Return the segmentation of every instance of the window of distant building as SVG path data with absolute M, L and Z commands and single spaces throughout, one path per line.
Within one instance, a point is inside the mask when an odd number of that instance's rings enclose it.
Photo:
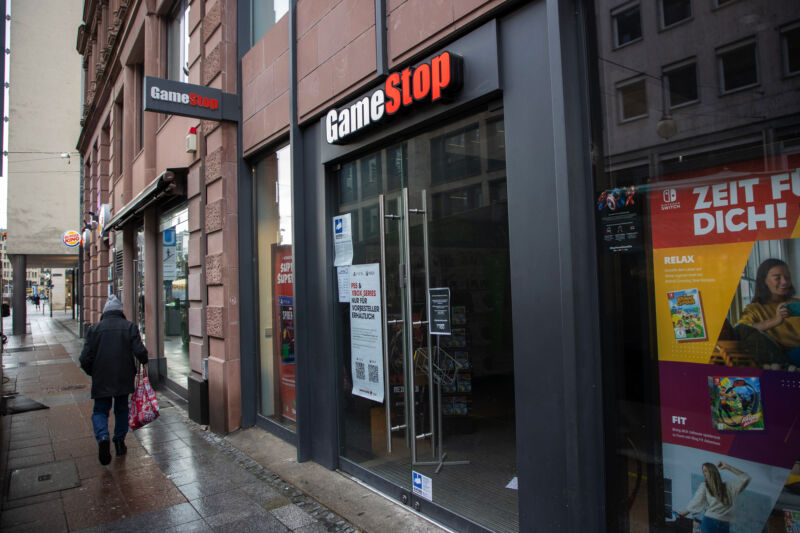
M 641 23 L 640 6 L 638 4 L 622 6 L 611 11 L 613 25 L 614 43 L 615 47 L 621 47 L 639 40 L 642 38 L 642 30 Z
M 187 0 L 177 0 L 167 19 L 166 60 L 167 71 L 166 75 L 168 79 L 183 82 L 188 82 L 189 30 L 188 25 L 190 7 Z
M 792 75 L 800 73 L 800 22 L 797 22 L 781 29 L 781 41 L 784 71 L 785 76 Z
M 251 46 L 258 42 L 268 30 L 288 12 L 289 0 L 252 0 L 251 5 Z
M 135 70 L 135 81 L 134 88 L 136 119 L 135 125 L 134 148 L 134 153 L 137 154 L 143 148 L 144 126 L 144 112 L 143 108 L 144 102 L 143 92 L 144 74 L 144 65 L 140 63 L 134 66 Z
M 667 81 L 668 95 L 668 104 L 670 108 L 674 108 L 693 103 L 699 101 L 696 63 L 694 59 L 665 67 L 663 73 Z
M 723 94 L 751 87 L 758 84 L 758 74 L 756 48 L 756 43 L 754 39 L 749 39 L 722 48 L 717 50 L 720 91 Z
M 618 84 L 616 88 L 620 122 L 624 122 L 648 116 L 646 88 L 646 82 L 642 76 L 632 80 L 627 80 Z
M 667 28 L 692 18 L 692 11 L 691 0 L 660 0 L 660 19 L 661 28 Z

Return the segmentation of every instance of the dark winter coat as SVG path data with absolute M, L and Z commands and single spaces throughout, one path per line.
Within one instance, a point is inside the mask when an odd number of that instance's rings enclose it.
M 138 366 L 136 359 L 143 364 L 147 364 L 148 352 L 142 342 L 138 327 L 133 323 L 125 319 L 123 312 L 114 310 L 103 313 L 100 322 L 92 326 L 87 330 L 85 342 L 80 358 L 80 365 L 85 372 L 92 377 L 91 399 L 131 394 L 134 390 L 134 381 Z

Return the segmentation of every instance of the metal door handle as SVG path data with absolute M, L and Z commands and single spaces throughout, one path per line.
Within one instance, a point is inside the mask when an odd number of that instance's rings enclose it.
M 378 195 L 379 211 L 380 259 L 381 285 L 381 302 L 384 318 L 382 322 L 383 343 L 384 385 L 384 399 L 386 419 L 386 431 L 387 453 L 392 454 L 392 444 L 391 409 L 389 377 L 388 334 L 388 314 L 386 292 L 386 272 L 385 268 L 386 262 L 384 210 L 384 194 Z

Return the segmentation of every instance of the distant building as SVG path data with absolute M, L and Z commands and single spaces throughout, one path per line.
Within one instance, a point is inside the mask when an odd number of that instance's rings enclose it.
M 67 247 L 61 237 L 68 231 L 81 231 L 79 213 L 79 183 L 81 167 L 79 153 L 74 151 L 79 132 L 81 92 L 80 58 L 74 51 L 75 28 L 80 24 L 82 2 L 78 0 L 11 0 L 10 7 L 9 99 L 8 146 L 8 221 L 6 250 L 14 266 L 13 333 L 20 334 L 25 332 L 25 272 L 27 268 L 78 267 L 78 247 Z M 28 280 L 41 286 L 42 278 Z

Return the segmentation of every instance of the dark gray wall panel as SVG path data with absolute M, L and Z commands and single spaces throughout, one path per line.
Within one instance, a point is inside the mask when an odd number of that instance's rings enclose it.
M 305 171 L 300 184 L 295 176 L 295 210 L 294 214 L 295 244 L 296 302 L 295 306 L 298 391 L 303 401 L 298 401 L 298 423 L 299 443 L 298 456 L 300 460 L 311 459 L 329 468 L 336 468 L 338 464 L 337 380 L 334 331 L 333 272 L 329 246 L 327 241 L 329 213 L 326 191 L 326 178 L 320 156 L 319 127 L 314 125 L 303 131 L 303 164 Z
M 565 72 L 563 64 L 576 61 L 575 34 L 563 35 L 560 26 L 575 24 L 575 6 L 570 2 L 540 1 L 520 9 L 501 21 L 502 84 L 504 92 L 514 330 L 520 522 L 544 531 L 592 531 L 602 529 L 603 504 L 601 402 L 599 391 L 599 353 L 591 346 L 597 332 L 597 309 L 591 279 L 595 279 L 589 175 L 583 163 L 588 151 L 581 119 L 585 112 L 576 68 Z M 563 19 L 559 11 L 572 8 L 572 19 Z M 571 50 L 562 49 L 562 38 Z

